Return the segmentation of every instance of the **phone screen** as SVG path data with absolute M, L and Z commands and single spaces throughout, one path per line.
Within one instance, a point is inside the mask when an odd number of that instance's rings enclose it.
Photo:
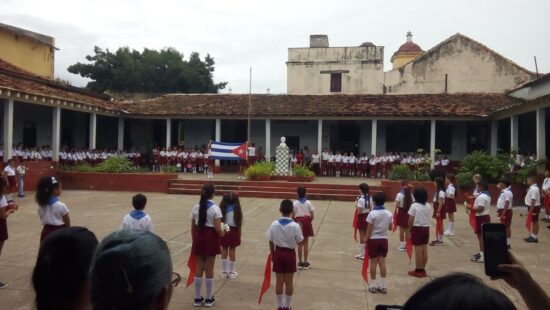
M 402 306 L 396 305 L 379 305 L 381 304 L 377 305 L 376 306 L 375 310 L 401 310 L 402 308 Z
M 509 263 L 508 249 L 507 248 L 505 226 L 502 224 L 493 223 L 483 224 L 482 229 L 483 233 L 485 273 L 489 276 L 500 276 L 504 273 L 498 269 L 498 265 Z

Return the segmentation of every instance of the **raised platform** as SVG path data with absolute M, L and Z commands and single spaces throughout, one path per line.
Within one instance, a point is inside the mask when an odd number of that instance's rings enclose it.
M 296 189 L 299 187 L 305 187 L 307 191 L 307 198 L 315 200 L 355 201 L 360 194 L 358 184 L 362 182 L 359 178 L 357 185 L 345 184 L 326 184 L 322 183 L 275 181 L 239 181 L 217 180 L 177 179 L 169 179 L 168 194 L 199 195 L 203 184 L 208 183 L 213 183 L 216 187 L 217 195 L 221 195 L 226 192 L 231 191 L 237 191 L 241 197 L 292 199 L 296 197 Z M 389 189 L 383 186 L 371 185 L 371 194 L 377 192 L 382 191 L 387 192 Z

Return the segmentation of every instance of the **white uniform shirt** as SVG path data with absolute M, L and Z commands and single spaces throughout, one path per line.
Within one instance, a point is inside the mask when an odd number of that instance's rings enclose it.
M 539 206 L 541 205 L 540 200 L 540 192 L 538 187 L 536 184 L 532 184 L 534 185 L 531 185 L 525 197 L 525 205 L 527 206 L 531 206 L 531 202 L 534 198 L 535 202 L 535 206 Z
M 26 173 L 27 168 L 25 166 L 21 165 L 20 164 L 17 168 L 17 173 L 22 176 L 24 176 Z
M 511 209 L 513 200 L 513 194 L 510 187 L 506 188 L 507 189 L 502 190 L 497 201 L 496 207 L 498 208 L 496 209 L 504 209 L 506 201 L 507 202 L 509 202 L 509 206 Z
M 15 169 L 9 165 L 8 165 L 4 168 L 4 172 L 6 172 L 7 176 L 15 176 L 16 174 Z
M 311 163 L 316 164 L 320 162 L 320 155 L 316 154 L 312 154 L 311 157 Z
M 477 197 L 474 202 L 474 206 L 477 208 L 478 207 L 483 207 L 483 211 L 481 212 L 476 212 L 476 216 L 481 216 L 488 215 L 490 214 L 490 210 L 491 198 L 486 192 L 481 192 Z
M 213 201 L 209 200 L 207 204 L 211 206 L 207 209 L 207 216 L 205 224 L 206 227 L 215 227 L 215 219 L 219 219 L 223 217 L 222 214 L 221 210 Z M 191 214 L 191 219 L 193 219 L 194 220 L 196 225 L 198 225 L 200 204 L 198 204 L 193 207 Z
M 294 216 L 297 217 L 311 216 L 311 212 L 315 211 L 315 207 L 313 205 L 310 201 L 306 199 L 305 201 L 295 200 L 293 204 L 293 208 Z
M 248 152 L 248 156 L 256 156 L 256 148 L 251 146 L 252 147 L 249 147 L 247 148 Z
M 375 209 L 369 212 L 366 222 L 373 226 L 372 233 L 369 239 L 387 239 L 389 228 L 390 223 L 392 223 L 393 216 L 391 212 L 385 209 L 379 210 Z
M 51 199 L 49 203 L 45 206 L 39 206 L 37 210 L 40 219 L 43 225 L 48 225 L 59 226 L 64 225 L 63 216 L 65 216 L 69 211 L 66 205 L 60 201 L 56 199 Z
M 143 211 L 135 210 L 124 216 L 119 230 L 129 229 L 127 230 L 136 230 L 154 232 L 154 226 L 151 217 Z
M 268 229 L 266 233 L 267 239 L 273 242 L 277 247 L 281 247 L 291 249 L 295 249 L 298 243 L 302 242 L 304 238 L 303 237 L 301 229 L 299 225 L 291 219 L 286 217 L 283 217 L 278 220 L 274 221 Z
M 329 163 L 333 163 L 335 160 L 335 155 L 331 155 L 329 156 L 328 157 L 328 161 Z
M 324 161 L 328 161 L 328 160 L 330 156 L 328 152 L 323 152 L 322 155 L 322 160 Z
M 546 177 L 543 182 L 542 189 L 544 191 L 550 191 L 550 177 Z
M 399 203 L 399 206 L 400 208 L 404 208 L 404 199 L 405 197 L 403 191 L 400 191 L 396 196 L 395 201 Z M 414 201 L 414 198 L 411 192 L 411 201 Z
M 0 208 L 6 208 L 8 205 L 7 200 L 5 195 L 1 195 L 0 200 Z
M 338 153 L 335 157 L 335 162 L 342 162 L 343 156 L 339 154 Z
M 369 213 L 371 210 L 373 205 L 374 205 L 371 197 L 369 196 L 371 195 L 362 195 L 357 201 L 356 207 L 360 209 L 361 209 L 360 213 L 363 214 Z
M 456 192 L 456 190 L 453 184 L 451 184 L 447 187 L 446 192 L 446 197 L 449 197 L 450 199 L 450 195 L 452 195 L 454 199 L 454 196 Z
M 436 194 L 438 195 L 434 195 L 433 200 L 434 204 L 435 203 L 439 201 L 439 199 L 443 199 L 444 200 L 446 196 L 446 195 L 445 191 L 441 190 Z
M 430 203 L 422 204 L 414 202 L 411 206 L 408 213 L 409 215 L 414 217 L 414 219 L 413 226 L 418 227 L 429 227 L 430 225 L 430 220 L 432 216 L 432 209 Z

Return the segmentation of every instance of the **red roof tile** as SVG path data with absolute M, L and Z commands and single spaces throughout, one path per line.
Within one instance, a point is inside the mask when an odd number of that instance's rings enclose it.
M 423 95 L 252 95 L 252 117 L 268 117 L 367 117 L 393 117 L 397 118 L 418 117 L 461 118 L 482 118 L 500 110 L 521 104 L 521 100 L 514 99 L 501 94 L 427 94 Z M 117 106 L 129 113 L 139 115 L 210 117 L 247 117 L 248 109 L 248 94 L 197 94 L 193 95 L 183 94 L 172 94 L 146 100 L 117 102 Z

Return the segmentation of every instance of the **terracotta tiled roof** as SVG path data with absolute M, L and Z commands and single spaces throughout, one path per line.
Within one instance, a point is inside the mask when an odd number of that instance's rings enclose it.
M 1 59 L 0 60 L 0 88 L 7 89 L 11 91 L 18 91 L 26 94 L 49 97 L 49 98 L 76 102 L 111 110 L 115 108 L 111 102 L 109 96 L 92 93 L 83 89 L 71 86 L 64 85 L 58 82 L 44 78 L 29 72 Z
M 252 95 L 252 116 L 260 118 L 265 117 L 367 117 L 384 117 L 397 118 L 420 117 L 459 118 L 481 118 L 486 117 L 498 110 L 521 104 L 521 100 L 514 99 L 501 94 L 426 94 L 424 95 Z M 147 100 L 118 102 L 117 105 L 127 113 L 139 115 L 210 117 L 246 117 L 248 112 L 248 94 L 206 94 L 202 95 L 172 94 Z
M 424 51 L 420 48 L 420 46 L 412 42 L 407 42 L 400 46 L 400 47 L 396 53 L 394 54 L 409 52 L 420 52 Z

